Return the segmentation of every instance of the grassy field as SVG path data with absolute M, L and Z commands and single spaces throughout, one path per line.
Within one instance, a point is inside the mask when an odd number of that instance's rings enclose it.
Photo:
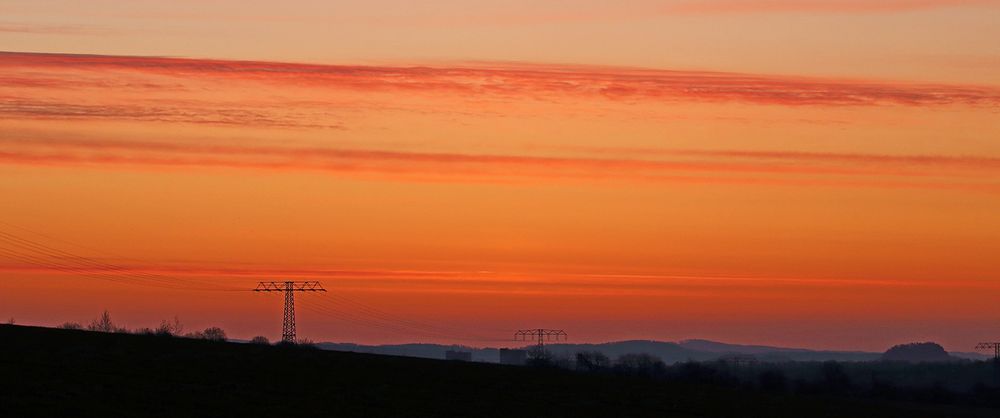
M 577 374 L 569 371 L 434 360 L 148 336 L 0 325 L 0 417 L 54 417 L 87 416 L 131 417 L 248 416 L 410 417 L 415 416 L 504 417 L 521 415 L 643 417 L 996 417 L 997 411 L 892 403 L 853 399 L 783 396 L 714 387 L 673 384 L 613 376 Z

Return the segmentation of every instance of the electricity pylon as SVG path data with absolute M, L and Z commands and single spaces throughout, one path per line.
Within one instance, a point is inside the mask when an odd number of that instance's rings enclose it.
M 994 350 L 994 360 L 1000 363 L 1000 342 L 984 342 L 976 345 L 976 350 Z
M 537 340 L 536 351 L 536 356 L 541 356 L 544 352 L 544 342 L 553 340 L 558 341 L 567 339 L 567 335 L 563 330 L 549 329 L 530 329 L 518 330 L 514 335 L 514 341 L 522 341 Z
M 296 344 L 296 331 L 294 305 L 294 292 L 309 292 L 326 291 L 318 281 L 287 281 L 283 282 L 259 282 L 254 292 L 285 292 L 283 325 L 282 334 L 282 341 L 288 343 Z

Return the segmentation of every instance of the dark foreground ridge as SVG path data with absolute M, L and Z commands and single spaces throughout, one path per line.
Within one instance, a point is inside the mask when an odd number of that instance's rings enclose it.
M 781 395 L 706 386 L 660 382 L 636 378 L 582 374 L 556 369 L 507 366 L 339 352 L 295 347 L 278 347 L 177 338 L 0 325 L 0 417 L 126 416 L 131 417 L 260 416 L 412 417 L 417 416 L 503 417 L 540 413 L 550 416 L 665 417 L 994 417 L 996 411 L 827 397 Z

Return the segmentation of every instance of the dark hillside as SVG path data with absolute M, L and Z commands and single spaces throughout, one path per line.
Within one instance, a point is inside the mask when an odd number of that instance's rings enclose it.
M 994 416 L 995 412 L 842 399 L 780 396 L 720 388 L 674 384 L 611 376 L 579 374 L 566 371 L 337 352 L 303 348 L 288 348 L 163 337 L 100 333 L 0 325 L 0 417 L 48 417 L 93 416 L 124 417 L 258 416 L 405 417 L 418 416 L 503 417 L 540 412 L 550 416 L 765 417 L 959 417 Z

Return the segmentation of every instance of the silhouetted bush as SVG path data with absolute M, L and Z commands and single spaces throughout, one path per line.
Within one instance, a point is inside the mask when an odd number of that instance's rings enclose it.
M 264 336 L 254 336 L 249 342 L 252 344 L 266 345 L 270 345 L 270 342 L 268 338 Z
M 133 334 L 144 335 L 157 335 L 157 331 L 153 329 L 148 327 L 144 327 L 144 328 L 135 329 Z
M 849 391 L 853 385 L 850 378 L 845 372 L 843 364 L 833 361 L 827 361 L 822 364 L 822 384 L 825 393 L 843 394 Z
M 643 353 L 641 354 L 625 354 L 617 358 L 613 367 L 614 371 L 619 374 L 651 378 L 658 377 L 662 377 L 666 375 L 666 366 L 664 362 L 657 357 Z
M 159 336 L 168 336 L 181 335 L 184 328 L 178 317 L 175 316 L 172 321 L 163 320 L 159 326 L 155 329 L 155 334 Z
M 762 390 L 770 392 L 783 392 L 787 390 L 788 380 L 785 374 L 779 370 L 774 369 L 772 370 L 765 370 L 758 375 L 758 380 L 759 386 Z
M 575 366 L 577 370 L 588 372 L 597 372 L 606 371 L 611 368 L 611 361 L 608 356 L 598 351 L 593 351 L 589 352 L 580 352 L 576 354 L 575 359 L 576 359 Z
M 72 322 L 66 322 L 59 326 L 59 328 L 63 329 L 74 330 L 79 330 L 83 329 L 82 325 L 78 323 Z
M 698 362 L 692 361 L 680 363 L 672 367 L 673 376 L 678 380 L 693 383 L 712 383 L 717 381 L 718 371 L 714 368 Z
M 200 339 L 223 342 L 227 340 L 225 331 L 218 327 L 209 327 L 202 331 L 197 331 L 190 333 L 185 334 L 185 337 L 189 338 Z

